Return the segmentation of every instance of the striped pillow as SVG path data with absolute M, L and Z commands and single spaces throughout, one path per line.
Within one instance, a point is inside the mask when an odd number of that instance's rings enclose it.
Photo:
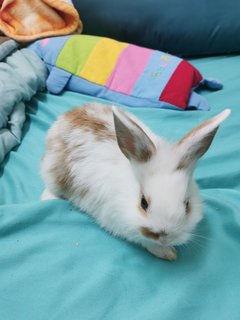
M 199 85 L 204 83 L 210 86 L 215 84 L 216 89 L 220 88 L 216 82 L 204 81 L 199 71 L 188 62 L 175 56 L 159 51 L 153 50 L 130 44 L 102 37 L 83 35 L 73 35 L 69 36 L 56 37 L 44 39 L 36 42 L 30 46 L 46 63 L 50 72 L 47 82 L 47 87 L 49 91 L 56 94 L 61 92 L 64 88 L 74 91 L 106 99 L 118 103 L 136 107 L 156 107 L 186 110 L 187 108 L 208 109 L 207 103 L 205 99 L 192 90 Z

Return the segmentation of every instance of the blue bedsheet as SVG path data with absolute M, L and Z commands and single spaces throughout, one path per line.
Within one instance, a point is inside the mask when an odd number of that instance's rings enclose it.
M 42 93 L 37 95 L 28 105 L 23 143 L 11 153 L 4 162 L 0 186 L 0 320 L 79 320 L 121 320 L 125 319 L 138 320 L 209 320 L 238 320 L 240 312 L 239 294 L 240 290 L 240 101 L 240 56 L 226 56 L 201 59 L 190 61 L 206 75 L 210 74 L 224 83 L 224 90 L 217 92 L 205 93 L 211 105 L 211 111 L 181 113 L 170 110 L 142 109 L 130 110 L 148 124 L 155 132 L 173 140 L 179 139 L 192 127 L 227 107 L 232 108 L 232 115 L 220 128 L 212 146 L 197 168 L 196 175 L 205 204 L 205 217 L 197 231 L 198 235 L 188 246 L 178 249 L 178 261 L 171 263 L 157 259 L 138 247 L 111 236 L 101 229 L 83 213 L 77 211 L 66 201 L 60 200 L 40 202 L 39 197 L 43 189 L 43 185 L 39 175 L 39 164 L 43 154 L 46 131 L 58 115 L 71 108 L 92 100 L 92 98 L 75 93 L 67 92 L 60 96 Z

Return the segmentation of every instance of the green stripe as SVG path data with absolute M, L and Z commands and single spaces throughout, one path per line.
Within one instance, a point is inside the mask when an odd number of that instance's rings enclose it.
M 102 37 L 91 36 L 85 35 L 77 35 L 70 38 L 65 44 L 58 57 L 56 62 L 56 66 L 69 72 L 73 74 L 78 75 L 84 66 L 88 58 L 96 44 Z

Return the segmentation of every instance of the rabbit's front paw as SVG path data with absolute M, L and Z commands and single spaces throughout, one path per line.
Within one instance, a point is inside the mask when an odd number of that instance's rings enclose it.
M 172 261 L 176 260 L 177 256 L 177 253 L 175 248 L 173 247 L 168 247 L 154 246 L 152 247 L 148 247 L 147 250 L 157 257 L 165 260 Z

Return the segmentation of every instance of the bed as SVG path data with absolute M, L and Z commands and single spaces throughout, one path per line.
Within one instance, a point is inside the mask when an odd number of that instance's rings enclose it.
M 66 91 L 59 95 L 54 95 L 46 92 L 38 93 L 27 104 L 27 119 L 24 125 L 22 143 L 7 155 L 1 167 L 0 190 L 0 320 L 50 319 L 117 320 L 127 319 L 136 320 L 154 319 L 174 320 L 239 319 L 240 306 L 239 301 L 240 280 L 239 276 L 240 260 L 240 129 L 240 54 L 190 59 L 190 63 L 200 69 L 203 75 L 209 75 L 222 81 L 225 87 L 221 90 L 214 92 L 205 91 L 201 93 L 208 99 L 210 111 L 188 111 L 184 112 L 152 108 L 127 108 L 151 127 L 154 132 L 174 141 L 181 137 L 194 126 L 226 108 L 231 108 L 232 113 L 219 130 L 212 146 L 199 163 L 195 174 L 204 202 L 204 219 L 200 224 L 195 238 L 188 245 L 178 248 L 178 260 L 172 263 L 157 259 L 139 247 L 107 234 L 85 214 L 75 209 L 65 200 L 39 201 L 44 186 L 39 174 L 40 161 L 43 155 L 46 132 L 57 116 L 75 106 L 79 106 L 92 101 L 105 101 L 87 95 Z

